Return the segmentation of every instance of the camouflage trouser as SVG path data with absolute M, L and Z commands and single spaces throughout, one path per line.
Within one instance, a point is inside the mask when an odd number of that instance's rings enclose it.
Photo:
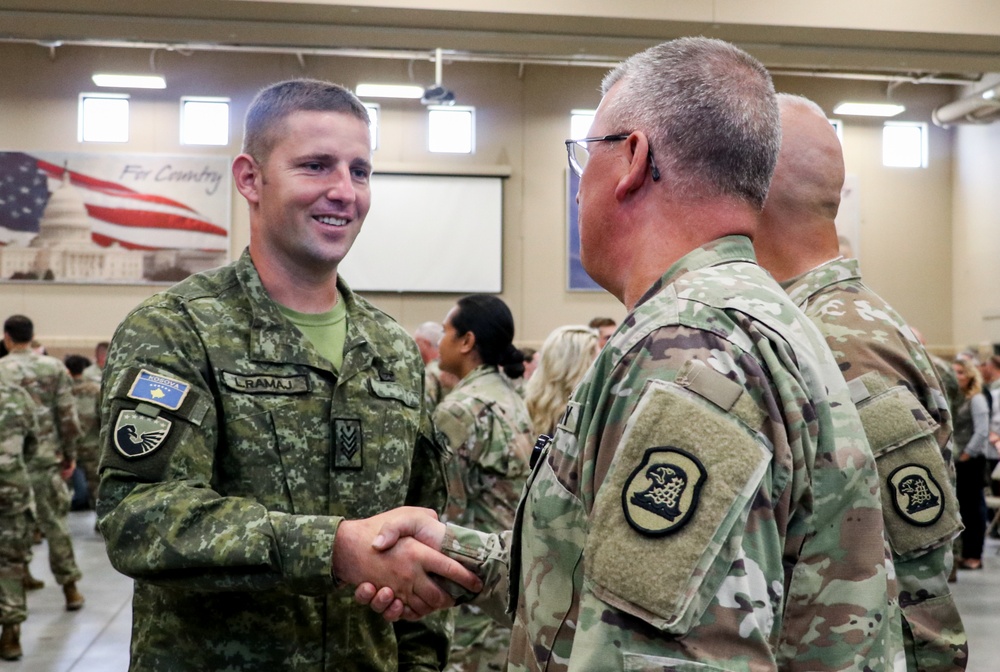
M 96 498 L 99 481 L 98 472 L 99 452 L 99 448 L 95 446 L 90 446 L 78 445 L 77 450 L 77 465 L 83 472 L 86 478 L 88 489 L 88 498 L 91 509 L 95 509 Z
M 451 647 L 449 664 L 445 672 L 501 672 L 506 669 L 511 635 L 511 628 L 501 625 L 472 605 L 464 605 L 455 609 L 455 629 Z
M 20 623 L 26 619 L 27 613 L 25 590 L 23 582 L 25 573 L 24 569 L 30 546 L 29 513 L 25 511 L 20 513 L 0 513 L 0 624 L 6 625 Z
M 68 524 L 68 515 L 70 507 L 70 491 L 60 475 L 58 465 L 39 469 L 33 468 L 29 469 L 35 499 L 37 525 L 44 534 L 48 543 L 49 566 L 58 584 L 62 585 L 79 580 L 82 575 L 76 564 Z

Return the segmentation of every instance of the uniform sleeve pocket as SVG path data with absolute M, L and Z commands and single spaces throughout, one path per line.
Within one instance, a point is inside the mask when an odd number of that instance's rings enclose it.
M 912 393 L 904 386 L 889 387 L 878 374 L 871 373 L 851 382 L 862 422 L 877 464 L 881 486 L 881 499 L 887 533 L 894 553 L 900 557 L 934 548 L 950 541 L 962 528 L 948 470 L 933 433 L 937 425 Z M 863 383 L 868 395 L 857 401 L 858 381 Z
M 674 635 L 685 634 L 701 618 L 740 550 L 748 511 L 770 462 L 770 454 L 747 425 L 705 397 L 674 383 L 653 380 L 646 388 L 622 435 L 614 467 L 596 497 L 585 552 L 585 580 L 598 599 Z

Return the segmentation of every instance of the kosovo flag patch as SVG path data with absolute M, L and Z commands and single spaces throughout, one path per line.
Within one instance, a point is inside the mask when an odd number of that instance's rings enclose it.
M 181 406 L 188 393 L 190 385 L 182 381 L 153 373 L 146 370 L 141 370 L 134 381 L 127 395 L 129 398 L 154 404 L 172 411 L 177 411 Z

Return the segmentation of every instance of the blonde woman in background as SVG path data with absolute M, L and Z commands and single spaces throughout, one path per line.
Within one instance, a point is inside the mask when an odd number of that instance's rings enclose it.
M 975 361 L 965 357 L 956 359 L 953 365 L 959 385 L 959 395 L 953 420 L 954 432 L 954 451 L 956 462 L 956 490 L 961 515 L 965 528 L 961 535 L 961 560 L 956 562 L 959 569 L 977 570 L 982 568 L 982 555 L 986 524 L 986 508 L 984 495 L 986 460 L 987 439 L 989 431 L 989 409 L 986 399 L 982 393 L 982 378 Z
M 552 435 L 574 389 L 581 380 L 601 349 L 596 330 L 580 325 L 558 327 L 548 336 L 541 349 L 540 363 L 526 386 L 525 399 L 534 431 L 539 434 Z

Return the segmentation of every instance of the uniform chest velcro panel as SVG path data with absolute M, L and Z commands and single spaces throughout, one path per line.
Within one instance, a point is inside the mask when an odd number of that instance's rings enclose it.
M 613 469 L 597 494 L 585 549 L 585 579 L 597 597 L 610 605 L 674 634 L 687 632 L 707 608 L 737 554 L 750 505 L 770 461 L 770 455 L 748 427 L 714 403 L 674 383 L 653 380 L 647 387 L 626 426 Z M 638 500 L 651 498 L 665 506 L 643 507 Z M 736 403 L 732 394 L 719 395 L 720 400 Z M 690 491 L 697 486 L 697 497 Z

